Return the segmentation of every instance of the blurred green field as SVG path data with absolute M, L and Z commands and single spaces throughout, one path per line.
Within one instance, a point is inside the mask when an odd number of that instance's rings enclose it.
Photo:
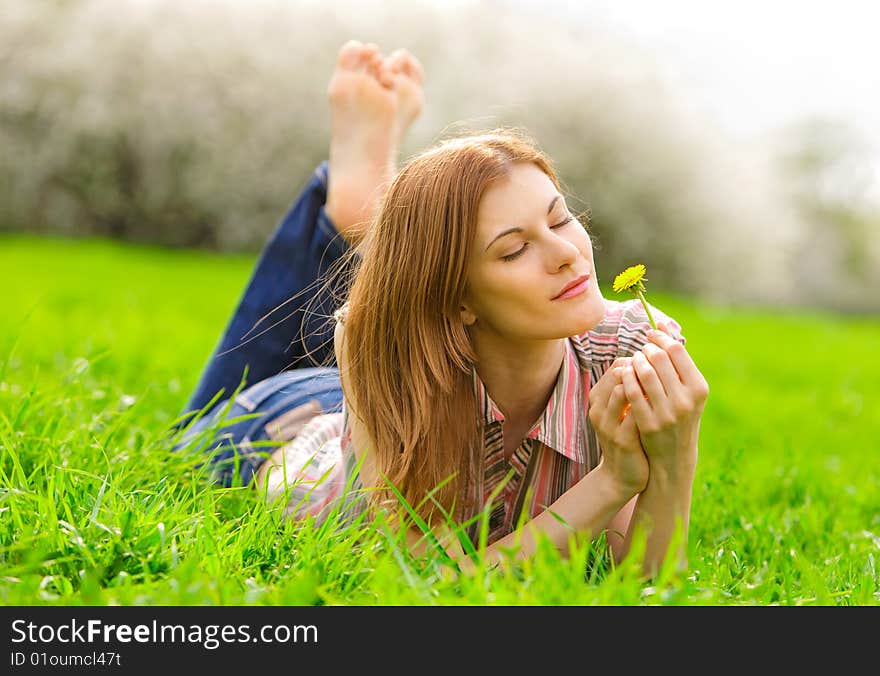
M 250 273 L 255 257 L 164 250 L 102 242 L 2 237 L 0 243 L 4 306 L 0 324 L 0 596 L 2 604 L 533 604 L 781 604 L 880 605 L 880 357 L 880 319 L 712 306 L 651 290 L 649 300 L 682 323 L 690 351 L 710 383 L 711 392 L 703 423 L 691 522 L 689 575 L 644 585 L 630 568 L 584 573 L 589 551 L 578 551 L 567 561 L 546 550 L 522 565 L 482 570 L 474 580 L 447 580 L 433 567 L 404 558 L 390 537 L 370 533 L 359 539 L 314 528 L 295 529 L 248 489 L 213 489 L 189 459 L 170 457 L 162 434 L 184 404 Z M 599 269 L 603 280 L 610 281 L 613 271 Z

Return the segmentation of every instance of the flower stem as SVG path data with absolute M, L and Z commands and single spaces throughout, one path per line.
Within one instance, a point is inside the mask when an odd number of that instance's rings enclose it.
M 656 324 L 650 311 L 649 306 L 641 289 L 637 288 L 634 290 L 636 294 L 642 303 L 647 315 L 652 328 L 656 330 L 657 328 Z

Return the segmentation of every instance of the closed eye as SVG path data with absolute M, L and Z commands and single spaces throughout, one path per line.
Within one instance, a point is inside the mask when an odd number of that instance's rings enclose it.
M 500 257 L 505 261 L 510 261 L 514 260 L 524 253 L 529 243 L 527 242 L 523 244 L 522 248 L 512 254 Z M 550 227 L 554 229 L 562 227 L 574 220 L 574 218 L 570 213 L 567 218 L 563 221 Z

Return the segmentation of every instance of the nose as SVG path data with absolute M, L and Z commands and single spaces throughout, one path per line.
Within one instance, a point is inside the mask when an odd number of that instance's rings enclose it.
M 581 253 L 576 243 L 563 236 L 552 235 L 551 241 L 548 255 L 551 263 L 551 267 L 557 270 L 565 266 L 574 264 L 581 257 Z

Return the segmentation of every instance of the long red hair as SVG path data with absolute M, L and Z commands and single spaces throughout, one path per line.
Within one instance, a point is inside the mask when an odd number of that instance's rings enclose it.
M 550 161 L 526 132 L 509 127 L 443 140 L 407 161 L 389 187 L 361 243 L 343 264 L 352 263 L 344 311 L 346 354 L 350 365 L 345 378 L 362 410 L 350 411 L 361 419 L 376 448 L 369 449 L 381 478 L 375 491 L 369 491 L 374 507 L 398 502 L 380 475 L 384 475 L 427 522 L 432 520 L 439 506 L 459 521 L 478 511 L 470 480 L 481 458 L 482 438 L 471 373 L 477 358 L 460 311 L 467 284 L 466 274 L 475 237 L 478 207 L 485 191 L 494 182 L 504 179 L 513 163 L 534 162 L 561 191 L 562 187 Z

